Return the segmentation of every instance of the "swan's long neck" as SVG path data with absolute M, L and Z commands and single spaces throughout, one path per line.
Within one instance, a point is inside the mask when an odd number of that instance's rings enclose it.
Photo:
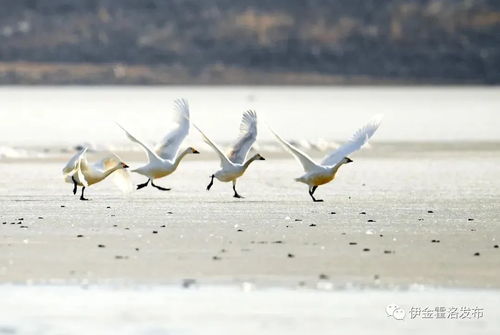
M 254 155 L 254 156 L 247 160 L 243 165 L 243 169 L 246 170 L 250 164 L 254 161 L 258 159 L 258 155 Z
M 187 148 L 177 156 L 175 160 L 173 165 L 175 170 L 177 168 L 180 162 L 187 154 L 192 152 L 192 149 L 188 148 Z
M 331 172 L 333 176 L 335 176 L 339 168 L 344 164 L 345 164 L 344 160 L 343 160 L 340 162 L 332 168 Z
M 117 170 L 121 168 L 121 164 L 117 164 L 117 165 L 107 170 L 103 173 L 103 178 L 101 179 L 104 179 L 110 175 L 112 173 Z

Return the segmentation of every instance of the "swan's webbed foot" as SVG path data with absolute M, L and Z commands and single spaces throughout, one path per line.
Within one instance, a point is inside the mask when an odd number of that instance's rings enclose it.
M 311 197 L 314 203 L 315 202 L 322 202 L 325 200 L 321 199 L 316 199 L 313 194 L 316 190 L 318 186 L 314 186 L 309 189 L 309 194 Z
M 82 187 L 82 192 L 80 198 L 80 200 L 85 201 L 90 200 L 84 197 L 84 193 L 85 187 Z
M 236 187 L 236 183 L 237 182 L 233 181 L 233 187 L 234 193 L 233 197 L 236 198 L 244 198 L 243 196 L 239 195 L 237 191 L 236 190 L 235 185 Z
M 165 188 L 154 184 L 152 180 L 151 181 L 151 185 L 156 188 L 162 191 L 169 191 L 172 189 L 168 188 Z
M 207 187 L 206 186 L 207 191 L 209 191 L 213 184 L 214 180 L 214 175 L 212 175 L 211 178 L 211 180 Z
M 137 190 L 141 189 L 147 186 L 148 186 L 148 185 L 150 181 L 150 179 L 148 179 L 147 182 L 146 182 L 142 184 L 138 184 L 137 186 Z

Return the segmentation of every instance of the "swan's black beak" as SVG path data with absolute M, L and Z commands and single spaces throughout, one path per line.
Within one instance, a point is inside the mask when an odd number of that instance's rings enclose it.
M 194 154 L 200 154 L 200 152 L 195 149 L 193 149 L 192 152 Z
M 123 163 L 122 162 L 122 167 L 125 169 L 130 167 L 126 164 L 124 163 Z
M 354 161 L 348 157 L 346 157 L 347 161 L 346 163 L 350 163 Z
M 264 157 L 260 156 L 259 159 L 260 160 L 266 160 Z

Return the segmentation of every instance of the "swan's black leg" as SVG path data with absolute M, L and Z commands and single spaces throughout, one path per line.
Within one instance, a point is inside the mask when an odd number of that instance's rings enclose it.
M 238 198 L 244 198 L 244 197 L 238 194 L 236 190 L 236 181 L 233 181 L 233 187 L 234 193 L 233 197 Z
M 138 184 L 137 186 L 137 190 L 141 189 L 145 187 L 149 184 L 150 180 L 149 178 L 147 181 L 148 182 L 146 182 L 142 184 Z
M 81 195 L 80 200 L 84 200 L 84 201 L 88 200 L 88 199 L 84 197 L 84 194 L 85 186 L 82 187 L 82 191 Z
M 212 175 L 211 178 L 211 180 L 207 187 L 206 186 L 207 191 L 209 191 L 213 184 L 214 179 L 214 175 Z
M 75 178 L 74 180 L 74 176 L 71 177 L 74 185 L 73 190 L 73 194 L 75 195 L 77 191 L 77 184 Z
M 164 188 L 154 184 L 152 179 L 151 181 L 151 185 L 156 188 L 162 191 L 169 191 L 172 189 L 168 188 Z
M 323 202 L 323 200 L 321 199 L 316 199 L 313 195 L 318 186 L 312 186 L 314 187 L 310 187 L 309 191 L 309 195 L 310 195 L 314 202 Z

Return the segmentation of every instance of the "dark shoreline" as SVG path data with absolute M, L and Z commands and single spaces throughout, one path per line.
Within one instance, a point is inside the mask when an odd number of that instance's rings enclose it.
M 387 78 L 364 76 L 352 76 L 328 74 L 317 72 L 283 71 L 263 71 L 225 66 L 212 66 L 199 71 L 193 71 L 188 68 L 176 66 L 156 65 L 132 65 L 117 63 L 106 63 L 102 64 L 86 63 L 9 62 L 0 62 L 0 86 L 14 85 L 27 86 L 90 86 L 99 85 L 122 86 L 132 85 L 151 86 L 166 86 L 183 85 L 188 86 L 205 85 L 222 86 L 226 85 L 243 86 L 249 85 L 262 86 L 299 86 L 304 85 L 327 86 L 362 86 L 366 85 L 377 86 L 426 86 L 430 85 L 443 86 L 455 85 L 460 86 L 476 85 L 481 86 L 493 86 L 478 80 L 460 80 L 428 78 L 419 79 L 397 78 Z

